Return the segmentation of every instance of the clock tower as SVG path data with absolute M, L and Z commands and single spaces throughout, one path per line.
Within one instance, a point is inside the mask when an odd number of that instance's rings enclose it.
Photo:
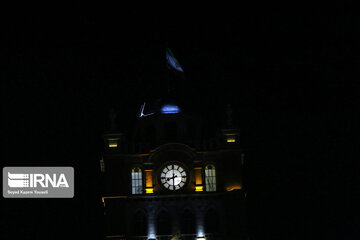
M 102 198 L 106 223 L 106 237 L 113 239 L 220 239 L 246 239 L 245 222 L 246 195 L 243 184 L 244 154 L 240 142 L 240 131 L 232 123 L 230 107 L 228 109 L 228 124 L 224 127 L 216 129 L 203 129 L 205 119 L 195 114 L 188 114 L 181 105 L 173 101 L 159 99 L 152 103 L 143 103 L 140 108 L 132 135 L 127 137 L 120 131 L 112 130 L 104 133 L 104 152 L 101 162 L 104 190 Z

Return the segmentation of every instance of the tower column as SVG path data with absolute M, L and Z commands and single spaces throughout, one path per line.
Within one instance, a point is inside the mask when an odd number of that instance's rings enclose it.
M 196 209 L 195 215 L 196 221 L 196 235 L 198 238 L 206 236 L 205 235 L 205 228 L 204 215 L 202 205 L 198 205 L 200 206 Z
M 156 220 L 155 211 L 155 207 L 151 206 L 148 209 L 147 221 L 148 223 L 148 239 L 156 239 Z

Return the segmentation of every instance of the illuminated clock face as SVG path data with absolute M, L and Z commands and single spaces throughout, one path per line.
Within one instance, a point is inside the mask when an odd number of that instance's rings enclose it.
M 162 185 L 166 188 L 170 190 L 178 190 L 182 188 L 185 184 L 187 180 L 187 174 L 184 168 L 178 164 L 174 163 L 176 164 L 170 164 L 164 167 L 161 173 L 160 178 Z

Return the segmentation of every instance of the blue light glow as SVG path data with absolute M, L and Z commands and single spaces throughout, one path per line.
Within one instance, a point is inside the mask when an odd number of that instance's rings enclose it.
M 174 105 L 167 104 L 167 105 L 162 106 L 161 111 L 164 114 L 175 114 L 180 112 L 180 108 L 178 106 Z
M 198 225 L 197 236 L 198 239 L 203 238 L 204 238 L 205 234 L 204 236 L 203 226 Z
M 148 226 L 148 238 L 149 240 L 152 239 L 156 239 L 155 228 L 154 223 L 151 221 Z
M 204 229 L 204 225 L 202 221 L 197 225 L 197 233 L 196 235 L 197 239 L 205 239 Z

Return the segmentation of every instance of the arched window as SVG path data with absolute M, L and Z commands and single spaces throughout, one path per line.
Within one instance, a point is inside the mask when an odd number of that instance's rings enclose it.
M 142 176 L 142 172 L 140 168 L 136 167 L 134 168 L 133 168 L 131 173 L 132 185 L 132 194 L 142 194 L 143 192 Z
M 209 164 L 205 166 L 205 188 L 207 192 L 217 191 L 216 190 L 216 175 L 215 166 L 213 164 Z
M 143 236 L 147 235 L 147 221 L 145 213 L 141 211 L 139 211 L 134 215 L 133 228 L 133 234 L 137 236 Z
M 188 209 L 184 211 L 181 218 L 181 233 L 188 234 L 192 234 L 196 233 L 196 228 L 195 217 L 193 213 L 189 210 Z
M 160 212 L 157 217 L 157 234 L 160 235 L 170 235 L 172 232 L 172 227 L 170 215 L 164 210 Z
M 205 232 L 208 233 L 214 233 L 218 232 L 219 218 L 219 217 L 215 209 L 212 208 L 208 210 L 205 215 Z

